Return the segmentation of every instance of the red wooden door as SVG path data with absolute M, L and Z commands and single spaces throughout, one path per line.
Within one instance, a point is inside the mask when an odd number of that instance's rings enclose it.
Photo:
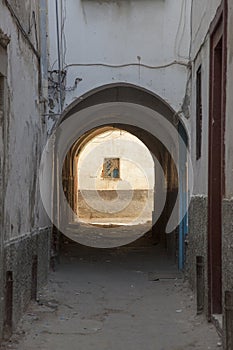
M 210 104 L 209 127 L 209 171 L 208 178 L 209 182 L 208 191 L 208 242 L 209 274 L 209 314 L 222 314 L 222 199 L 224 192 L 225 183 L 224 164 L 224 140 L 225 118 L 225 90 L 226 58 L 226 44 L 224 6 L 213 28 L 210 43 Z

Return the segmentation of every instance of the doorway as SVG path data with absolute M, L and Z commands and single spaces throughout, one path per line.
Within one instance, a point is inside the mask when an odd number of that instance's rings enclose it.
M 224 9 L 223 6 L 221 11 L 214 22 L 211 36 L 210 47 L 210 104 L 209 127 L 209 169 L 208 176 L 209 180 L 208 193 L 208 263 L 209 271 L 208 275 L 209 279 L 209 316 L 222 313 L 222 199 L 224 192 L 225 181 L 224 166 L 224 140 L 225 118 L 225 83 L 226 65 L 225 61 L 226 57 Z

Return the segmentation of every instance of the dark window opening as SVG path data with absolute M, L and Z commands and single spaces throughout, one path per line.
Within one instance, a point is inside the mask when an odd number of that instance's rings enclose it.
M 36 300 L 37 298 L 37 281 L 38 265 L 38 258 L 36 254 L 34 257 L 33 255 L 32 268 L 32 272 L 31 289 L 31 298 L 32 300 Z
M 200 66 L 196 74 L 196 158 L 197 160 L 200 159 L 201 155 L 202 141 L 202 81 L 201 66 Z

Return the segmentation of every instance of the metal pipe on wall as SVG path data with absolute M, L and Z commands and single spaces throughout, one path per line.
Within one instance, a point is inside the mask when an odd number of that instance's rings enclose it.
M 63 109 L 62 94 L 62 88 L 61 69 L 61 57 L 60 38 L 60 34 L 59 17 L 58 0 L 55 0 L 56 12 L 56 23 L 57 47 L 58 65 L 58 76 L 59 94 L 59 111 L 61 114 Z

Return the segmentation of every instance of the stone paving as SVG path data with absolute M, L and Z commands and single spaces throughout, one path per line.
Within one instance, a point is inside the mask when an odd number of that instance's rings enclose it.
M 195 298 L 172 262 L 168 260 L 165 251 L 158 246 L 134 246 L 115 249 L 96 249 L 84 247 L 67 241 L 59 264 L 55 272 L 51 272 L 49 284 L 38 296 L 38 301 L 31 304 L 17 330 L 9 343 L 4 344 L 2 349 L 27 350 L 170 350 L 210 350 L 222 349 L 220 340 L 213 325 L 207 323 L 204 317 L 196 315 L 195 306 Z

